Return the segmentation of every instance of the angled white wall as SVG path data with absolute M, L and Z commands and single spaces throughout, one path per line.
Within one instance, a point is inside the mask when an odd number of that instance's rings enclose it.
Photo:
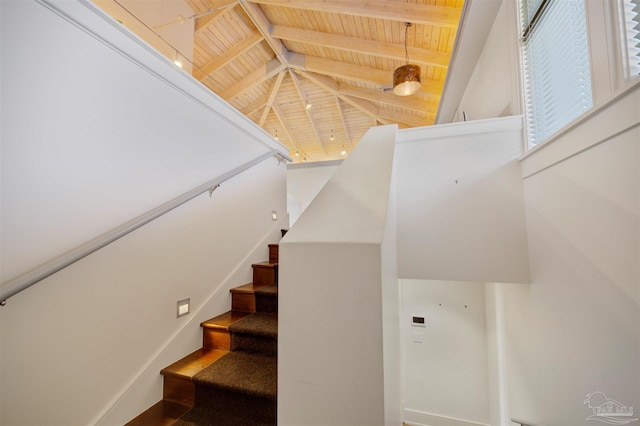
M 529 282 L 529 277 L 523 191 L 518 160 L 522 152 L 522 117 L 515 116 L 399 131 L 397 152 L 398 224 L 398 269 L 400 278 L 488 282 Z
M 334 174 L 282 241 L 280 248 L 281 273 L 279 279 L 279 369 L 278 424 L 283 425 L 379 425 L 400 423 L 399 398 L 398 290 L 395 266 L 393 196 L 392 180 L 396 126 L 371 128 L 351 154 Z

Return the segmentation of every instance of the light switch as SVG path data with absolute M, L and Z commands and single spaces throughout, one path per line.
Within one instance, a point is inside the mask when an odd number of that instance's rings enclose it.
M 412 341 L 418 343 L 422 343 L 423 341 L 423 334 L 418 332 L 412 332 Z

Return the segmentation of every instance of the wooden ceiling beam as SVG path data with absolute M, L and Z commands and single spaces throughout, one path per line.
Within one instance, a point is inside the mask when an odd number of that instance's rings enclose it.
M 262 127 L 274 102 L 275 98 L 278 93 L 281 84 L 285 75 L 286 71 L 281 71 L 277 76 L 271 88 L 269 96 L 264 110 L 258 123 L 259 126 Z
M 368 55 L 405 61 L 405 51 L 404 46 L 385 44 L 376 41 L 319 32 L 303 29 L 275 25 L 271 27 L 271 36 L 283 40 L 287 40 L 304 43 Z M 422 49 L 409 46 L 408 51 L 411 62 L 429 66 L 448 67 L 450 55 L 446 53 Z
M 273 51 L 275 55 L 282 63 L 286 65 L 286 61 L 285 57 L 287 50 L 281 40 L 271 36 L 271 32 L 270 30 L 271 24 L 258 5 L 245 0 L 239 0 L 239 4 L 254 24 L 256 28 Z
M 345 95 L 338 91 L 336 82 L 333 80 L 323 75 L 302 71 L 297 71 L 303 76 L 314 83 L 358 110 L 375 120 L 381 121 L 385 124 L 392 124 L 392 121 L 379 117 L 378 108 L 374 105 L 366 101 L 355 99 Z
M 323 58 L 289 52 L 287 55 L 287 62 L 291 68 L 301 71 L 311 72 L 337 78 L 368 84 L 374 85 L 381 89 L 392 81 L 393 73 L 388 71 L 371 68 L 366 66 L 356 65 Z M 429 80 L 423 81 L 421 91 L 426 94 L 441 94 L 444 82 Z
M 418 112 L 435 114 L 437 111 L 437 105 L 432 104 L 412 96 L 400 97 L 390 92 L 383 92 L 363 89 L 346 85 L 338 85 L 339 89 L 344 95 L 375 102 L 377 102 L 396 107 L 410 109 Z
M 243 77 L 237 82 L 222 92 L 219 96 L 228 101 L 234 97 L 246 92 L 255 86 L 262 83 L 271 78 L 286 68 L 278 59 L 273 59 L 261 67 L 258 68 L 248 75 Z
M 234 45 L 215 58 L 213 61 L 207 64 L 200 69 L 196 69 L 201 76 L 196 77 L 201 81 L 214 72 L 223 67 L 245 52 L 261 42 L 264 38 L 257 32 L 244 39 L 240 42 Z
M 448 27 L 457 27 L 460 19 L 461 9 L 450 7 L 381 0 L 365 0 L 357 2 L 352 0 L 248 0 L 254 3 L 283 7 L 287 7 L 331 13 L 335 13 L 359 16 L 376 19 L 389 20 L 427 25 L 432 25 Z
M 237 4 L 237 0 L 223 0 L 216 3 L 214 7 L 208 10 L 198 13 L 194 23 L 194 31 L 196 34 L 205 29 L 212 23 L 220 16 L 232 8 L 231 6 L 235 6 Z
M 336 96 L 335 98 L 336 108 L 337 109 L 339 118 L 343 128 L 343 133 L 344 131 L 346 141 L 351 151 L 352 149 L 353 151 L 353 144 L 351 140 L 351 137 L 349 133 L 348 127 L 340 101 L 340 98 Z
M 287 121 L 279 106 L 274 103 L 271 108 L 279 121 L 287 137 L 291 144 L 295 149 L 295 151 L 299 154 L 298 147 L 295 140 L 292 135 L 292 133 L 287 124 Z
M 298 77 L 294 74 L 292 70 L 289 70 L 289 73 L 294 83 L 294 85 L 302 103 L 302 107 L 305 111 L 309 119 L 311 126 L 326 157 L 327 156 L 327 152 L 314 120 L 309 108 L 306 108 L 307 97 L 303 91 Z
M 246 107 L 242 109 L 238 108 L 241 112 L 244 115 L 248 116 L 252 114 L 259 109 L 265 106 L 267 102 L 268 98 L 265 96 L 263 96 Z
M 383 109 L 378 109 L 378 115 L 379 119 L 381 119 L 400 124 L 405 124 L 411 127 L 415 127 L 428 126 L 434 124 L 434 119 L 428 118 L 423 118 L 411 115 Z

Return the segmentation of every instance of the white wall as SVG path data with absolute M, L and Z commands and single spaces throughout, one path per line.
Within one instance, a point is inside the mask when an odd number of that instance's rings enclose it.
M 393 270 L 396 253 L 386 245 L 385 232 L 392 230 L 392 179 L 396 126 L 371 128 L 355 149 L 336 172 L 282 241 L 280 247 L 279 305 L 278 392 L 278 423 L 284 425 L 367 425 L 400 424 L 398 363 L 399 359 L 397 308 L 398 304 L 397 273 Z M 391 365 L 385 363 L 385 357 L 392 360 Z
M 599 391 L 627 406 L 640 407 L 640 276 L 638 259 L 640 255 L 640 118 L 637 107 L 640 103 L 640 89 L 636 88 L 633 92 L 591 117 L 550 145 L 536 151 L 523 161 L 532 282 L 530 289 L 509 289 L 504 299 L 507 310 L 505 325 L 508 342 L 511 415 L 543 424 L 558 425 L 582 423 L 593 411 L 583 404 L 589 393 Z M 590 142 L 589 134 L 596 143 L 573 155 L 567 155 L 572 145 Z
M 492 400 L 491 414 L 492 424 L 508 424 L 505 419 L 512 417 L 539 424 L 550 425 L 585 424 L 592 411 L 584 402 L 589 393 L 599 391 L 627 406 L 640 407 L 640 266 L 639 199 L 640 139 L 639 86 L 619 80 L 620 71 L 609 67 L 616 64 L 616 26 L 609 16 L 595 14 L 612 10 L 613 2 L 588 1 L 595 109 L 521 160 L 526 208 L 526 224 L 531 274 L 531 285 L 497 285 L 488 291 L 488 318 L 492 318 L 489 343 L 490 375 L 499 378 L 489 385 L 503 406 L 497 407 Z M 518 60 L 517 48 L 503 39 L 515 40 L 518 36 L 515 26 L 514 1 L 505 0 L 460 106 L 471 113 L 471 118 L 500 115 L 500 106 L 516 98 L 517 71 L 505 76 L 506 65 Z M 481 94 L 494 93 L 498 99 Z M 499 348 L 501 339 L 504 344 L 502 354 Z
M 264 132 L 193 79 L 89 3 L 58 1 L 54 2 L 2 1 L 2 213 L 1 279 L 3 283 L 217 176 L 274 148 L 287 152 Z
M 2 69 L 2 278 L 8 279 L 155 206 L 280 145 L 267 146 L 270 138 L 185 74 L 95 10 L 90 3 L 10 1 L 1 3 Z M 251 281 L 251 262 L 267 260 L 267 243 L 277 242 L 286 221 L 285 165 L 269 159 L 225 183 L 210 198 L 206 193 L 8 300 L 0 310 L 0 423 L 16 425 L 123 424 L 161 398 L 161 368 L 201 346 L 200 322 L 229 308 L 228 288 Z M 176 301 L 191 297 L 192 314 L 176 320 Z M 273 209 L 281 214 L 279 223 L 270 220 Z
M 307 163 L 292 163 L 287 165 L 287 187 L 288 209 L 290 215 L 291 227 L 293 225 L 337 169 L 343 160 L 335 161 Z
M 398 217 L 398 266 L 401 278 L 488 282 L 529 282 L 523 194 L 518 159 L 522 151 L 522 121 L 520 117 L 506 117 L 498 119 L 459 123 L 400 131 L 397 157 Z
M 400 317 L 404 370 L 403 375 L 405 420 L 422 424 L 489 424 L 488 366 L 486 339 L 484 285 L 480 283 L 415 280 L 401 279 L 401 313 Z M 425 327 L 412 326 L 412 316 L 421 316 L 425 318 Z

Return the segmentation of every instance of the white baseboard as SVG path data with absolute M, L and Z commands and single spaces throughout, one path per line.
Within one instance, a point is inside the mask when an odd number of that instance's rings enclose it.
M 437 415 L 432 413 L 427 413 L 414 410 L 410 410 L 404 409 L 404 423 L 411 426 L 489 426 L 488 424 L 455 418 Z

